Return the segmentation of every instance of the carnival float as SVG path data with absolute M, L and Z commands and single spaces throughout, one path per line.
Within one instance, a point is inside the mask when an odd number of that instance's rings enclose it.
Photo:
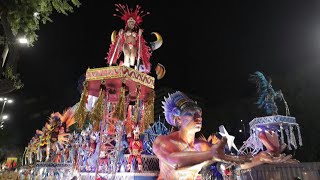
M 161 34 L 154 32 L 157 41 L 147 43 L 143 36 L 143 30 L 138 27 L 142 22 L 142 18 L 149 13 L 142 11 L 140 5 L 130 10 L 128 6 L 116 4 L 116 10 L 118 14 L 114 14 L 122 19 L 125 23 L 125 28 L 112 32 L 110 47 L 106 57 L 107 67 L 92 69 L 87 69 L 81 90 L 82 92 L 80 101 L 72 107 L 67 108 L 62 114 L 58 112 L 52 113 L 44 127 L 40 130 L 36 130 L 36 134 L 30 141 L 24 152 L 23 167 L 20 171 L 20 179 L 70 179 L 74 177 L 81 179 L 123 179 L 156 178 L 159 170 L 158 160 L 152 151 L 152 143 L 158 135 L 170 133 L 162 121 L 154 122 L 154 115 L 153 110 L 155 94 L 154 89 L 155 78 L 149 75 L 151 70 L 150 56 L 152 52 L 160 47 L 162 43 Z M 164 65 L 158 64 L 155 68 L 157 79 L 161 79 L 165 73 Z
M 23 155 L 23 165 L 19 171 L 20 179 L 150 179 L 157 179 L 159 172 L 159 160 L 152 149 L 155 139 L 160 135 L 167 135 L 171 132 L 162 120 L 154 121 L 154 105 L 155 93 L 154 89 L 155 77 L 150 76 L 152 68 L 150 60 L 153 51 L 161 47 L 162 43 L 161 34 L 154 32 L 157 41 L 147 42 L 143 36 L 143 31 L 140 27 L 144 16 L 150 14 L 137 6 L 133 9 L 121 4 L 116 4 L 116 16 L 121 18 L 125 23 L 125 27 L 118 31 L 113 31 L 111 35 L 111 43 L 106 58 L 107 67 L 87 69 L 85 77 L 81 83 L 81 97 L 78 103 L 71 107 L 66 108 L 62 113 L 56 112 L 51 114 L 41 130 L 36 130 L 35 136 L 30 140 Z M 233 144 L 228 141 L 229 153 L 232 153 L 231 148 L 235 148 L 238 155 L 251 154 L 255 155 L 266 149 L 276 152 L 281 146 L 280 142 L 287 142 L 290 148 L 295 148 L 302 143 L 299 126 L 296 122 L 295 118 L 290 116 L 288 107 L 286 116 L 278 115 L 274 100 L 279 98 L 286 103 L 280 90 L 276 92 L 272 89 L 271 82 L 267 81 L 261 72 L 256 72 L 252 77 L 258 85 L 260 96 L 258 102 L 259 107 L 266 109 L 268 116 L 256 118 L 250 122 L 251 136 L 239 150 Z M 203 179 L 212 179 L 216 177 L 228 178 L 228 170 L 232 171 L 228 163 L 224 163 L 223 170 L 221 164 L 212 164 L 209 171 L 203 171 Z M 203 139 L 213 144 L 219 143 L 222 136 L 231 137 L 222 125 L 219 133 Z M 158 79 L 162 79 L 166 72 L 165 67 L 158 63 L 154 69 Z M 294 129 L 298 130 L 298 144 L 295 137 Z

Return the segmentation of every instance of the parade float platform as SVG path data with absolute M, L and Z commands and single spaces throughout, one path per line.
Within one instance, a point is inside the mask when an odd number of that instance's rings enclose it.
M 249 124 L 250 128 L 250 136 L 245 142 L 239 150 L 242 153 L 247 153 L 249 152 L 253 154 L 257 154 L 260 150 L 264 150 L 264 146 L 262 142 L 259 137 L 261 132 L 266 131 L 273 131 L 278 133 L 279 139 L 281 143 L 286 143 L 289 150 L 292 150 L 292 146 L 296 150 L 298 146 L 302 146 L 302 139 L 299 125 L 296 121 L 296 118 L 291 116 L 275 115 L 271 116 L 267 116 L 254 118 Z
M 100 173 L 99 174 L 100 178 L 103 179 L 123 180 L 156 180 L 158 176 L 158 173 L 146 172 L 139 173 L 131 172 L 126 172 L 120 173 L 122 172 L 114 174 Z M 80 178 L 78 179 L 95 179 L 95 173 L 80 173 Z
M 159 160 L 155 155 L 151 155 L 143 154 L 141 156 L 143 169 L 143 173 L 159 173 Z M 128 161 L 130 154 L 124 154 L 123 161 L 121 165 L 121 166 L 126 167 L 128 163 Z M 137 167 L 134 167 L 138 164 L 133 164 L 131 170 L 131 172 L 135 172 L 137 171 Z M 124 169 L 123 172 L 121 171 L 123 173 L 131 173 L 129 172 L 124 172 Z M 85 168 L 81 166 L 80 169 L 84 169 Z M 86 173 L 85 171 L 84 173 Z
M 296 180 L 300 179 L 307 180 L 313 180 L 320 179 L 320 162 L 303 162 L 305 163 L 291 164 L 269 164 L 258 166 L 253 168 L 249 171 L 243 172 L 241 179 L 249 179 L 270 180 L 292 180 L 296 179 Z
M 148 94 L 154 89 L 155 78 L 147 74 L 143 73 L 131 68 L 124 66 L 109 66 L 111 67 L 106 67 L 91 69 L 87 69 L 86 74 L 86 80 L 88 83 L 88 89 L 89 95 L 95 96 L 99 96 L 100 86 L 103 82 L 105 86 L 109 93 L 109 101 L 117 101 L 120 93 L 120 89 L 124 83 L 126 86 L 128 92 L 130 93 L 129 96 L 130 99 L 135 100 L 137 93 L 137 86 L 140 86 L 140 99 L 145 99 Z
M 80 172 L 74 169 L 74 165 L 71 163 L 64 163 L 42 162 L 38 162 L 33 165 L 25 166 L 21 168 L 19 172 L 20 176 L 20 179 L 32 179 L 31 176 L 36 177 L 41 177 L 45 179 L 52 177 L 58 179 L 63 179 L 63 177 L 67 177 L 71 179 L 71 178 L 75 176 L 79 179 L 87 179 L 85 180 L 95 179 L 96 175 L 96 172 L 93 171 L 87 172 L 80 170 Z M 122 180 L 153 180 L 157 179 L 159 172 L 159 161 L 157 157 L 153 155 L 142 155 L 143 168 L 143 172 L 138 172 L 135 162 L 132 167 L 131 172 L 125 172 L 123 167 L 120 172 L 113 173 L 97 172 L 97 178 L 105 179 Z M 124 154 L 124 161 L 122 165 L 125 168 L 128 162 L 129 154 Z M 59 172 L 57 173 L 53 173 L 49 176 L 50 172 Z M 80 169 L 84 169 L 81 166 Z M 26 176 L 27 173 L 30 176 Z M 57 174 L 61 174 L 57 176 Z
M 255 129 L 261 127 L 265 127 L 269 129 L 280 129 L 277 127 L 282 126 L 288 126 L 292 125 L 297 126 L 296 119 L 295 117 L 278 115 L 274 115 L 276 116 L 271 116 L 259 117 L 255 118 L 249 123 L 250 129 Z

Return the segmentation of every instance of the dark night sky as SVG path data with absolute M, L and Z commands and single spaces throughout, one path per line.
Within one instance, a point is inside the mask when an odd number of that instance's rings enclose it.
M 52 111 L 60 111 L 78 102 L 80 96 L 77 90 L 77 79 L 89 68 L 106 66 L 104 58 L 108 50 L 112 31 L 123 27 L 123 22 L 119 18 L 111 16 L 115 11 L 114 3 L 127 3 L 132 6 L 138 4 L 152 13 L 145 17 L 141 27 L 145 29 L 144 35 L 147 40 L 153 41 L 154 37 L 148 34 L 153 31 L 159 32 L 164 40 L 162 47 L 153 53 L 152 62 L 160 62 L 166 67 L 167 73 L 163 79 L 156 82 L 156 88 L 163 87 L 169 87 L 198 95 L 206 99 L 206 103 L 204 119 L 210 128 L 210 133 L 217 131 L 217 126 L 224 123 L 230 132 L 235 132 L 239 123 L 231 122 L 243 119 L 248 122 L 257 114 L 252 106 L 256 97 L 254 86 L 248 82 L 248 75 L 258 70 L 262 71 L 273 79 L 273 87 L 283 91 L 290 108 L 292 116 L 296 117 L 298 122 L 302 127 L 303 138 L 305 145 L 309 147 L 314 146 L 314 152 L 303 147 L 296 152 L 312 154 L 304 160 L 320 159 L 320 154 L 315 150 L 320 148 L 319 143 L 313 143 L 311 139 L 319 138 L 319 124 L 320 83 L 318 79 L 320 72 L 320 1 L 315 0 L 295 2 L 291 1 L 213 1 L 208 4 L 209 1 L 195 1 L 191 2 L 160 0 L 143 0 L 109 1 L 82 1 L 82 6 L 67 17 L 56 13 L 52 18 L 54 22 L 40 26 L 39 39 L 32 47 L 22 49 L 19 70 L 25 85 L 23 89 L 10 94 L 16 101 L 14 105 L 7 105 L 5 111 L 11 115 L 11 119 L 7 124 L 7 131 L 15 132 L 6 141 L 24 146 L 34 134 L 35 130 L 42 127 Z M 209 132 L 207 128 L 203 131 Z

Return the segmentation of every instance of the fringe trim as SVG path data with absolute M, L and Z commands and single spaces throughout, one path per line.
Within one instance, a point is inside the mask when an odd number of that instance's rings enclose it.
M 100 89 L 99 96 L 95 104 L 90 116 L 90 119 L 93 123 L 93 130 L 97 132 L 98 131 L 100 130 L 100 122 L 102 121 L 103 117 L 103 106 L 104 94 L 104 90 L 102 89 Z
M 137 89 L 138 93 L 136 99 L 135 105 L 134 108 L 134 121 L 137 125 L 139 112 L 140 96 L 140 88 Z
M 83 90 L 79 104 L 79 105 L 74 114 L 74 116 L 75 120 L 78 122 L 78 126 L 81 130 L 83 127 L 83 125 L 87 115 L 86 108 L 86 103 L 88 94 L 87 87 L 87 82 L 84 82 L 83 86 Z
M 149 93 L 148 98 L 145 104 L 143 119 L 144 119 L 144 129 L 148 129 L 150 124 L 150 123 L 154 123 L 154 103 L 155 93 L 153 89 L 150 94 Z
M 289 131 L 289 129 L 285 129 L 285 132 L 287 137 L 287 141 L 288 149 L 291 150 L 292 150 L 290 138 Z
M 293 126 L 291 124 L 289 128 L 290 132 L 290 137 L 291 143 L 295 149 L 297 149 L 297 145 L 295 135 L 293 130 Z
M 115 118 L 120 120 L 124 120 L 124 114 L 125 98 L 125 87 L 121 87 L 120 92 L 119 99 L 115 109 L 115 112 L 113 114 L 113 118 Z
M 302 139 L 299 125 L 297 125 L 298 137 L 299 145 L 302 146 L 303 144 L 302 143 Z
M 128 134 L 132 132 L 132 126 L 133 124 L 131 116 L 132 116 L 132 106 L 129 105 L 128 108 L 127 118 L 125 124 L 126 135 L 127 134 Z

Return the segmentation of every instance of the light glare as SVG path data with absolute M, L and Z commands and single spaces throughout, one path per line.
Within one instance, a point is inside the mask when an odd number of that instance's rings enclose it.
M 34 12 L 33 16 L 36 17 L 40 16 L 39 15 L 39 13 L 38 12 Z
M 24 44 L 28 44 L 28 40 L 25 38 L 20 38 L 18 39 L 19 43 Z

